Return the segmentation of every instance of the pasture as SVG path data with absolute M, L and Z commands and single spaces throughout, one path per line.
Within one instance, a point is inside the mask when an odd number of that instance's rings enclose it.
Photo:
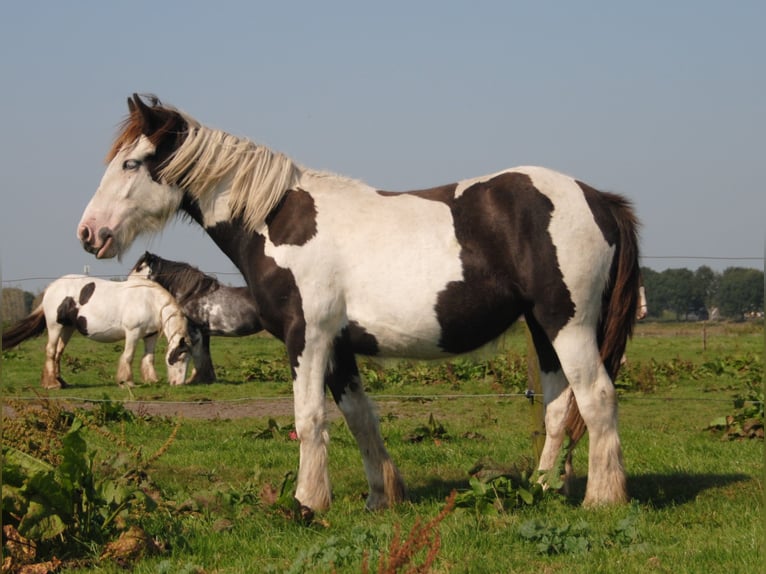
M 523 325 L 516 325 L 497 350 L 480 360 L 461 359 L 449 365 L 430 363 L 360 363 L 365 383 L 378 405 L 384 441 L 408 484 L 409 500 L 393 509 L 372 513 L 364 510 L 366 483 L 357 446 L 334 406 L 330 407 L 330 467 L 334 499 L 330 511 L 302 517 L 290 504 L 291 473 L 297 469 L 298 445 L 291 435 L 293 420 L 289 370 L 282 345 L 268 336 L 212 340 L 211 349 L 219 380 L 211 385 L 168 386 L 162 363 L 157 366 L 160 383 L 123 389 L 114 384 L 114 370 L 121 347 L 73 337 L 61 366 L 70 388 L 46 391 L 39 387 L 45 338 L 32 340 L 2 355 L 3 405 L 23 410 L 36 396 L 49 398 L 48 409 L 68 411 L 85 407 L 103 418 L 86 428 L 88 447 L 99 461 L 113 460 L 117 453 L 139 460 L 159 508 L 132 517 L 160 546 L 132 563 L 134 573 L 183 572 L 193 573 L 402 571 L 432 559 L 429 571 L 449 573 L 540 572 L 594 573 L 599 572 L 753 572 L 763 563 L 763 441 L 706 429 L 713 420 L 739 412 L 733 399 L 763 397 L 764 323 L 678 324 L 641 323 L 627 349 L 628 362 L 616 383 L 620 393 L 620 429 L 632 503 L 625 506 L 588 510 L 581 508 L 587 465 L 587 435 L 575 450 L 574 464 L 578 477 L 569 498 L 536 492 L 523 473 L 532 463 L 532 407 L 525 397 L 527 341 Z M 70 563 L 66 572 L 122 572 L 117 560 Z M 514 477 L 514 488 L 501 481 L 471 481 L 471 469 L 486 480 L 496 474 Z M 459 504 L 444 515 L 445 501 L 454 489 Z M 396 571 L 391 562 L 397 558 L 411 563 Z

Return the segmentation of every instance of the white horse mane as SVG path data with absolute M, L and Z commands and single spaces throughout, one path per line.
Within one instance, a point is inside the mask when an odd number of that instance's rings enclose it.
M 183 116 L 189 126 L 189 134 L 160 172 L 160 177 L 167 183 L 174 183 L 186 189 L 197 198 L 202 198 L 214 191 L 215 187 L 223 181 L 230 180 L 230 191 L 229 205 L 232 217 L 242 216 L 246 229 L 253 230 L 263 222 L 268 214 L 279 202 L 287 190 L 297 182 L 301 170 L 290 158 L 244 138 L 237 137 L 220 130 L 204 127 L 191 117 Z

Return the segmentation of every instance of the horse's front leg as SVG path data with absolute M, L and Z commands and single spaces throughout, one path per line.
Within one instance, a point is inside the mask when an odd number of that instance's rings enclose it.
M 118 364 L 116 378 L 118 385 L 123 386 L 134 386 L 132 371 L 132 361 L 134 357 L 136 344 L 138 337 L 136 333 L 132 332 L 126 332 L 125 347 L 123 352 L 118 359 Z
M 293 385 L 296 433 L 300 443 L 300 458 L 295 498 L 303 505 L 317 511 L 328 509 L 331 502 L 331 489 L 328 468 L 328 452 L 329 434 L 326 428 L 324 382 L 324 375 L 327 367 L 332 337 L 319 333 L 313 336 L 307 336 L 305 344 L 298 355 L 294 345 L 288 341 L 288 353 L 294 372 L 294 380 Z
M 368 483 L 368 497 L 366 503 L 367 508 L 371 510 L 387 508 L 406 499 L 406 486 L 398 470 L 387 452 L 380 430 L 378 417 L 373 404 L 364 390 L 348 335 L 348 330 L 344 330 L 343 334 L 335 343 L 333 360 L 327 373 L 327 384 L 359 447 Z
M 189 322 L 189 333 L 192 343 L 191 350 L 194 368 L 188 383 L 211 383 L 217 380 L 210 353 L 210 335 L 195 325 Z
M 157 383 L 159 379 L 155 367 L 155 350 L 159 335 L 157 332 L 156 334 L 148 336 L 144 339 L 144 353 L 141 360 L 140 365 L 142 380 L 147 383 Z

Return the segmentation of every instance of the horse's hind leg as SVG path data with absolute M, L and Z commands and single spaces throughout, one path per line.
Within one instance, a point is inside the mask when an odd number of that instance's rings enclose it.
M 56 322 L 48 326 L 48 341 L 45 348 L 46 354 L 43 370 L 41 376 L 41 387 L 48 389 L 52 389 L 63 388 L 67 386 L 61 377 L 60 372 L 60 359 L 67 342 L 73 333 Z
M 159 379 L 155 367 L 155 352 L 156 344 L 160 334 L 154 334 L 144 338 L 144 353 L 141 360 L 140 365 L 142 380 L 147 383 L 157 383 Z
M 406 488 L 404 482 L 386 449 L 380 431 L 378 418 L 372 403 L 364 391 L 347 332 L 336 341 L 333 362 L 327 376 L 327 384 L 334 398 L 359 446 L 368 482 L 369 490 L 366 506 L 370 510 L 386 508 L 406 498 Z
M 617 401 L 615 388 L 601 360 L 594 327 L 569 324 L 562 328 L 553 341 L 553 345 L 567 379 L 571 386 L 578 407 L 589 433 L 589 472 L 584 504 L 589 506 L 625 502 L 627 498 L 625 472 L 623 466 L 621 445 L 617 429 Z
M 570 428 L 571 422 L 578 420 L 577 407 L 571 387 L 563 373 L 557 356 L 548 338 L 532 315 L 528 313 L 526 320 L 534 343 L 540 370 L 545 416 L 545 442 L 538 465 L 539 471 L 549 471 L 555 468 L 562 447 L 567 436 L 571 439 L 567 447 L 564 463 L 564 493 L 568 493 L 571 481 L 574 476 L 572 464 L 572 452 L 576 442 L 582 434 L 582 428 Z

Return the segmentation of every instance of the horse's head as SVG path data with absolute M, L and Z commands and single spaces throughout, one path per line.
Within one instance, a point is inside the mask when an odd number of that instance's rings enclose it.
M 188 133 L 188 122 L 178 111 L 161 106 L 155 97 L 148 106 L 137 94 L 128 100 L 129 114 L 107 157 L 108 164 L 98 189 L 87 206 L 78 225 L 77 234 L 85 250 L 95 254 L 97 258 L 110 258 L 121 255 L 140 233 L 160 231 L 180 207 L 184 193 L 179 187 L 164 182 L 159 174 L 162 166 L 174 153 Z
M 191 348 L 189 344 L 190 339 L 188 334 L 178 334 L 171 336 L 166 353 L 166 361 L 168 377 L 168 381 L 170 385 L 181 385 L 185 384 L 187 368 L 191 357 Z
M 147 251 L 146 251 L 136 262 L 128 275 L 129 278 L 134 277 L 138 277 L 153 280 L 157 274 L 157 266 L 159 259 L 159 257 Z

